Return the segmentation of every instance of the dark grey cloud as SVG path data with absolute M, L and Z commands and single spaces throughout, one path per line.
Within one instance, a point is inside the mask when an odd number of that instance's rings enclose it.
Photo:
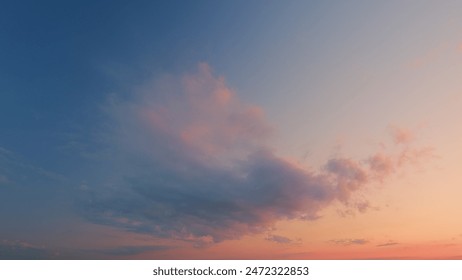
M 83 215 L 91 222 L 119 227 L 127 230 L 162 237 L 193 241 L 198 246 L 230 239 L 237 239 L 247 234 L 266 232 L 278 220 L 311 220 L 319 217 L 319 212 L 334 201 L 339 201 L 347 205 L 355 205 L 357 211 L 365 211 L 368 207 L 367 202 L 351 203 L 351 197 L 367 186 L 370 182 L 384 177 L 383 166 L 374 159 L 359 161 L 344 157 L 333 157 L 318 169 L 308 170 L 278 155 L 265 143 L 272 130 L 260 108 L 241 102 L 232 90 L 225 85 L 223 78 L 214 76 L 207 65 L 203 64 L 196 73 L 179 78 L 169 77 L 142 88 L 128 97 L 112 96 L 104 107 L 107 116 L 97 137 L 106 149 L 99 154 L 100 168 L 94 172 L 99 175 L 82 189 L 80 207 Z

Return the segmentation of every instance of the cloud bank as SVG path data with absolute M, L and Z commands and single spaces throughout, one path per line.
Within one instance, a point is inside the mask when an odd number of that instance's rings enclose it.
M 391 175 L 401 163 L 399 158 L 381 152 L 361 161 L 345 158 L 332 158 L 317 170 L 305 170 L 288 159 L 277 155 L 266 143 L 272 131 L 262 109 L 239 100 L 235 92 L 227 86 L 223 78 L 214 76 L 208 64 L 200 64 L 197 72 L 179 77 L 165 77 L 125 97 L 112 96 L 104 107 L 107 117 L 98 136 L 107 148 L 102 158 L 100 177 L 89 187 L 82 191 L 82 213 L 90 221 L 166 238 L 186 240 L 201 245 L 239 238 L 246 234 L 261 233 L 273 227 L 275 222 L 281 220 L 310 220 L 318 218 L 320 211 L 336 200 L 347 204 L 354 193 L 359 192 L 372 181 L 379 181 Z M 402 133 L 395 137 L 400 141 L 407 141 L 409 137 Z M 285 242 L 280 238 L 272 239 L 276 242 Z

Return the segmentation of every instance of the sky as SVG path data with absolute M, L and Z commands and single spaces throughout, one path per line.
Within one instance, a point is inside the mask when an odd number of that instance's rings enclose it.
M 462 164 L 462 110 L 462 26 L 460 1 L 103 1 L 24 1 L 5 1 L 0 4 L 0 259 L 462 259 L 462 177 L 459 169 Z

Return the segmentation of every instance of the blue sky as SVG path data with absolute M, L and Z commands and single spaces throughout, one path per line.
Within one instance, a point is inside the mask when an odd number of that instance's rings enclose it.
M 387 255 L 369 248 L 370 244 L 406 244 L 408 235 L 400 235 L 395 223 L 408 224 L 407 232 L 421 233 L 418 215 L 430 209 L 409 206 L 415 192 L 402 186 L 422 185 L 419 202 L 436 196 L 447 202 L 429 221 L 435 225 L 444 220 L 443 233 L 423 235 L 414 246 L 426 247 L 431 239 L 443 243 L 454 237 L 460 246 L 460 224 L 449 218 L 461 211 L 450 198 L 459 195 L 457 169 L 461 156 L 456 152 L 462 132 L 455 122 L 460 116 L 461 22 L 459 14 L 461 4 L 456 1 L 326 1 L 11 1 L 0 4 L 0 242 L 0 258 L 247 258 L 292 256 L 313 250 L 318 258 Z M 341 223 L 346 236 L 336 236 L 328 226 Z M 358 240 L 359 250 L 341 249 L 350 240 Z M 246 255 L 245 250 L 253 246 L 264 255 Z M 445 181 L 443 190 L 435 190 L 434 185 Z M 403 217 L 396 219 L 398 209 L 405 209 Z

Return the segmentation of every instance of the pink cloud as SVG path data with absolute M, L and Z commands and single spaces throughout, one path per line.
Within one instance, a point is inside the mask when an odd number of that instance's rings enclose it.
M 105 106 L 108 117 L 107 129 L 103 133 L 109 151 L 107 161 L 107 178 L 101 178 L 100 187 L 88 193 L 92 197 L 85 206 L 86 216 L 89 220 L 156 236 L 194 242 L 199 246 L 230 239 L 236 239 L 248 234 L 265 232 L 280 220 L 310 220 L 318 218 L 321 210 L 337 201 L 361 213 L 371 208 L 367 200 L 359 200 L 351 198 L 373 182 L 380 181 L 393 174 L 398 167 L 418 154 L 416 150 L 410 148 L 411 133 L 401 129 L 392 129 L 392 136 L 395 144 L 404 147 L 404 152 L 397 155 L 388 154 L 382 151 L 360 161 L 346 157 L 332 157 L 320 168 L 304 169 L 285 158 L 276 154 L 267 143 L 272 130 L 262 108 L 241 101 L 233 90 L 227 86 L 223 77 L 215 77 L 207 64 L 200 64 L 197 72 L 177 78 L 171 77 L 145 90 L 140 90 L 127 99 L 115 98 Z
M 415 138 L 414 134 L 411 130 L 404 128 L 392 125 L 390 127 L 389 125 L 390 133 L 391 135 L 395 144 L 408 144 L 412 142 Z
M 210 68 L 207 64 L 201 63 L 198 69 L 198 73 L 187 75 L 181 78 L 182 89 L 174 94 L 166 93 L 156 93 L 152 95 L 148 94 L 141 96 L 142 100 L 136 101 L 135 109 L 141 117 L 139 121 L 145 124 L 145 129 L 157 133 L 161 130 L 177 140 L 182 140 L 182 144 L 189 147 L 197 153 L 202 153 L 203 157 L 218 159 L 226 154 L 231 156 L 249 148 L 261 145 L 271 133 L 271 126 L 266 122 L 263 110 L 255 105 L 244 104 L 238 99 L 233 91 L 226 86 L 223 77 L 216 78 L 212 74 Z
M 374 177 L 375 177 L 381 181 L 385 178 L 392 174 L 396 169 L 396 166 L 395 159 L 391 156 L 382 152 L 380 152 L 376 154 L 371 156 L 367 161 L 367 162 L 372 173 Z

